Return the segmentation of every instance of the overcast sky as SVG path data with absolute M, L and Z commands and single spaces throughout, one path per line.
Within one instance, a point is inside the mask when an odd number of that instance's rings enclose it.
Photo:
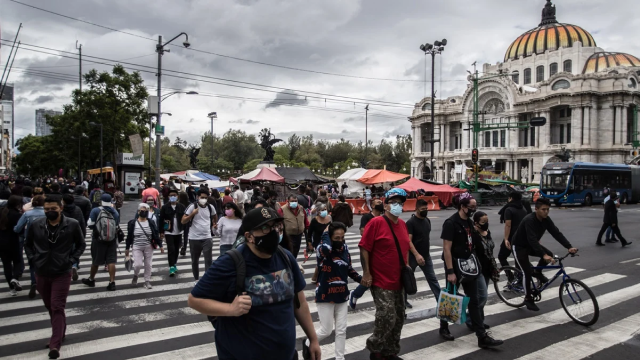
M 464 0 L 440 1 L 326 0 L 320 1 L 278 0 L 19 0 L 25 3 L 68 16 L 153 39 L 162 34 L 167 40 L 183 31 L 189 34 L 191 48 L 254 61 L 313 71 L 362 77 L 392 79 L 399 81 L 362 79 L 267 66 L 174 47 L 163 58 L 163 68 L 223 79 L 273 86 L 267 92 L 164 76 L 163 87 L 245 98 L 245 100 L 199 96 L 175 95 L 163 103 L 163 111 L 172 112 L 172 117 L 163 117 L 166 133 L 172 140 L 177 136 L 192 142 L 198 141 L 202 133 L 210 129 L 209 112 L 218 111 L 214 132 L 219 135 L 232 128 L 256 134 L 266 126 L 283 139 L 294 133 L 332 140 L 343 138 L 354 141 L 364 140 L 364 103 L 337 102 L 335 97 L 294 97 L 286 89 L 413 105 L 424 96 L 424 55 L 419 49 L 420 44 L 446 38 L 449 44 L 436 61 L 436 88 L 438 96 L 461 95 L 466 87 L 466 71 L 475 60 L 479 64 L 501 62 L 508 45 L 522 33 L 538 25 L 545 0 Z M 20 39 L 22 43 L 75 52 L 76 39 L 83 45 L 83 54 L 155 67 L 158 59 L 152 41 L 79 22 L 5 0 L 0 0 L 0 25 L 3 39 L 13 39 L 19 23 L 23 23 Z M 35 108 L 60 109 L 78 83 L 26 74 L 23 69 L 60 73 L 78 77 L 77 60 L 19 50 L 10 79 L 16 86 L 16 138 L 35 132 Z M 640 56 L 640 43 L 635 39 L 640 22 L 637 16 L 638 4 L 630 0 L 556 0 L 558 21 L 582 26 L 593 35 L 599 47 Z M 406 118 L 412 111 L 406 107 L 387 107 L 370 105 L 369 138 L 375 140 L 410 133 L 410 125 Z M 155 94 L 156 78 L 153 73 L 142 73 L 146 83 Z M 110 66 L 83 62 L 83 69 L 109 70 Z M 3 67 L 9 53 L 9 47 L 3 42 L 0 63 Z M 298 106 L 280 106 L 281 101 Z

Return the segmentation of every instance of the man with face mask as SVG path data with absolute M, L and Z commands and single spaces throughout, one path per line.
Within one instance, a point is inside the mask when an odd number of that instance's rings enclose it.
M 183 218 L 186 210 L 185 206 L 178 202 L 178 190 L 173 188 L 169 191 L 168 198 L 169 202 L 161 208 L 158 222 L 160 236 L 164 241 L 165 237 L 168 249 L 169 274 L 172 278 L 178 270 L 176 266 L 180 248 L 182 242 L 183 230 L 182 218 Z
M 115 279 L 117 256 L 117 247 L 118 245 L 116 240 L 108 241 L 104 241 L 100 239 L 99 229 L 96 225 L 99 219 L 110 215 L 114 220 L 117 225 L 119 222 L 119 214 L 112 206 L 111 199 L 111 195 L 105 193 L 101 197 L 101 206 L 93 209 L 90 214 L 88 223 L 88 227 L 93 230 L 92 235 L 91 251 L 92 259 L 92 264 L 89 278 L 81 280 L 84 284 L 90 287 L 95 287 L 95 277 L 99 266 L 106 264 L 110 279 L 107 289 L 109 291 L 115 291 Z M 105 212 L 109 214 L 101 213 Z
M 46 197 L 44 204 L 45 218 L 37 218 L 29 227 L 25 245 L 25 251 L 30 264 L 34 265 L 37 284 L 37 288 L 50 315 L 52 334 L 48 346 L 50 350 L 49 359 L 57 359 L 60 355 L 61 344 L 65 336 L 66 325 L 65 308 L 71 282 L 71 264 L 76 263 L 84 251 L 86 246 L 80 225 L 77 221 L 62 214 L 62 203 L 60 197 Z
M 362 285 L 370 287 L 376 309 L 373 334 L 366 340 L 366 347 L 370 352 L 370 359 L 385 359 L 396 358 L 400 350 L 400 339 L 405 313 L 405 304 L 404 293 L 401 280 L 401 271 L 396 243 L 396 237 L 405 265 L 408 261 L 408 255 L 410 248 L 410 241 L 405 222 L 400 218 L 407 195 L 405 191 L 396 187 L 385 194 L 385 215 L 373 218 L 366 227 L 359 244 L 363 271 Z
M 299 204 L 296 195 L 291 195 L 288 197 L 288 201 L 278 212 L 279 216 L 284 218 L 285 230 L 291 239 L 293 248 L 293 256 L 297 259 L 302 241 L 302 237 L 309 225 L 309 221 L 305 211 Z
M 204 254 L 205 264 L 205 270 L 210 268 L 212 261 L 212 237 L 213 229 L 217 221 L 217 215 L 213 206 L 208 204 L 209 192 L 203 188 L 198 191 L 198 202 L 187 207 L 181 221 L 184 224 L 190 223 L 188 238 L 189 242 L 192 264 L 192 270 L 196 285 L 199 279 L 199 261 L 201 254 Z
M 279 233 L 283 220 L 274 210 L 268 207 L 263 207 L 251 210 L 245 215 L 242 221 L 246 243 L 220 257 L 208 270 L 192 291 L 188 300 L 188 306 L 201 313 L 215 318 L 215 342 L 218 357 L 222 359 L 241 359 L 288 360 L 297 359 L 295 342 L 296 336 L 296 319 L 310 341 L 309 348 L 312 359 L 321 360 L 320 348 L 304 293 L 306 283 L 292 254 L 279 246 L 280 238 Z M 231 254 L 241 256 L 244 261 L 246 271 L 243 289 L 237 289 L 236 266 Z M 258 282 L 263 285 L 270 285 L 274 292 L 266 293 L 261 291 L 265 286 L 257 287 Z

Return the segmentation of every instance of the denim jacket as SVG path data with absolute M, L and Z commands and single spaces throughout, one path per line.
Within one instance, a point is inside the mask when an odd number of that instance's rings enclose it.
M 13 230 L 20 235 L 20 240 L 22 243 L 25 239 L 28 232 L 29 227 L 35 219 L 45 217 L 44 207 L 40 206 L 32 209 L 23 214 L 19 221 Z

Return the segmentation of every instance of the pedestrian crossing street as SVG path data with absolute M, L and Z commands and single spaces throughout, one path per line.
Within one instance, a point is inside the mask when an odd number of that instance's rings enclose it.
M 438 335 L 439 321 L 434 318 L 436 302 L 421 271 L 417 268 L 418 294 L 408 297 L 414 309 L 408 309 L 401 342 L 403 359 L 444 359 L 472 357 L 539 359 L 552 355 L 564 359 L 579 359 L 599 353 L 633 338 L 640 329 L 640 315 L 636 309 L 640 291 L 640 284 L 629 275 L 566 267 L 567 273 L 585 282 L 597 295 L 601 312 L 600 321 L 591 328 L 585 328 L 570 321 L 558 301 L 558 286 L 544 291 L 539 313 L 508 307 L 497 299 L 491 286 L 489 300 L 485 309 L 486 323 L 491 325 L 494 337 L 506 340 L 505 345 L 498 350 L 486 351 L 478 348 L 475 335 L 464 326 L 453 325 L 449 328 L 456 337 L 455 342 L 442 342 Z M 118 258 L 116 281 L 117 291 L 107 292 L 108 275 L 101 267 L 96 278 L 96 288 L 89 288 L 79 281 L 72 283 L 67 303 L 67 335 L 61 351 L 62 358 L 87 359 L 216 359 L 213 328 L 205 317 L 187 307 L 186 301 L 193 284 L 189 253 L 178 261 L 179 274 L 170 279 L 166 255 L 156 251 L 154 255 L 152 289 L 130 287 L 132 275 L 123 268 L 124 242 Z M 22 283 L 24 290 L 16 297 L 10 297 L 7 283 L 0 284 L 0 359 L 46 359 L 48 351 L 44 347 L 50 335 L 49 317 L 39 296 L 32 300 L 27 298 L 29 279 L 27 268 Z M 358 302 L 357 311 L 349 311 L 348 320 L 346 358 L 351 359 L 369 359 L 365 344 L 372 331 L 374 318 L 373 299 L 368 291 Z M 315 325 L 319 327 L 314 296 L 314 286 L 309 282 L 314 271 L 315 258 L 311 258 L 303 264 L 304 258 L 301 253 L 298 260 L 304 270 L 307 283 L 305 292 Z M 360 235 L 347 233 L 346 240 L 352 254 L 353 268 L 362 272 L 357 245 Z M 438 279 L 444 286 L 444 269 L 440 260 L 441 248 L 438 241 L 433 243 L 431 254 Z M 91 236 L 87 236 L 87 250 L 81 258 L 80 279 L 89 276 Z M 323 359 L 334 358 L 333 335 L 321 343 Z M 298 350 L 305 335 L 298 325 L 296 330 Z M 219 255 L 218 239 L 214 239 L 214 260 Z M 201 277 L 205 270 L 202 258 L 200 263 Z M 350 282 L 348 288 L 353 289 L 359 284 Z

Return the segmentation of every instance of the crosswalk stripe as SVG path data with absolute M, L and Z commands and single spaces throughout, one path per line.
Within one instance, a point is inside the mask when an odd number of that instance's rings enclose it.
M 503 325 L 496 326 L 491 329 L 494 336 L 499 339 L 506 340 L 532 332 L 546 328 L 564 324 L 572 321 L 562 309 L 558 309 L 538 316 L 512 321 Z M 446 354 L 452 358 L 468 355 L 478 350 L 476 334 L 456 338 L 456 347 L 449 344 L 440 344 L 406 354 L 403 354 L 403 358 L 409 360 L 415 360 L 424 359 L 435 354 Z M 640 284 L 631 286 L 599 296 L 597 300 L 601 311 L 609 307 L 614 306 L 620 303 L 640 296 Z
M 401 334 L 401 339 L 403 339 L 439 329 L 439 321 L 433 318 L 431 318 L 404 325 Z M 347 339 L 345 351 L 345 355 L 360 351 L 366 347 L 366 340 L 371 334 L 367 334 Z M 593 287 L 625 277 L 621 275 L 611 274 L 604 274 L 582 280 L 584 283 Z M 488 316 L 517 310 L 501 302 L 485 307 L 485 316 Z M 333 358 L 335 349 L 333 343 L 321 346 L 323 359 Z M 445 351 L 439 354 L 447 354 L 446 348 L 454 347 L 450 343 L 446 342 Z M 557 298 L 545 298 L 540 301 L 540 303 L 556 299 Z M 557 286 L 549 289 L 553 293 L 557 290 Z M 416 359 L 432 358 L 426 357 L 416 357 Z M 303 355 L 299 352 L 300 359 Z M 478 345 L 474 343 L 476 350 Z M 453 358 L 458 355 L 445 358 Z M 457 345 L 458 338 L 456 338 L 456 347 Z M 405 359 L 405 354 L 401 356 Z
M 131 360 L 143 360 L 166 359 L 174 359 L 197 360 L 203 359 L 210 358 L 212 349 L 215 350 L 215 345 L 212 343 L 207 343 L 207 344 L 191 347 L 174 350 L 166 352 L 139 357 L 128 359 Z
M 521 357 L 517 360 L 531 360 L 547 358 L 550 353 L 556 358 L 567 360 L 577 360 L 582 359 L 620 343 L 630 340 L 637 334 L 640 327 L 640 313 L 618 321 L 610 325 L 595 330 L 586 334 L 580 335 L 557 343 Z

